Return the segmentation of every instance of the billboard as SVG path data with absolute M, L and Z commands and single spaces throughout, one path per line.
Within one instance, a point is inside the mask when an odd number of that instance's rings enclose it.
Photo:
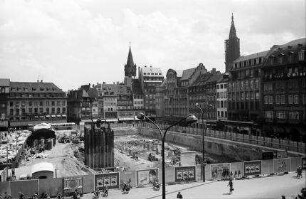
M 290 168 L 290 158 L 284 158 L 282 159 L 274 159 L 274 173 L 276 173 L 289 172 Z
M 153 182 L 158 179 L 158 169 L 147 169 L 145 170 L 138 170 L 137 173 L 137 186 L 141 186 L 150 185 L 151 183 L 151 186 Z
M 195 174 L 196 169 L 195 166 L 188 166 L 184 167 L 175 167 L 175 182 L 190 181 L 195 181 L 196 179 L 196 172 Z
M 229 163 L 222 163 L 218 164 L 211 164 L 211 174 L 212 180 L 218 180 L 227 179 L 230 175 L 230 168 L 231 164 Z
M 244 176 L 256 175 L 260 175 L 261 173 L 261 161 L 250 161 L 248 162 L 244 162 Z
M 95 190 L 102 190 L 103 187 L 114 188 L 119 188 L 119 182 L 120 184 L 119 177 L 119 173 L 117 172 L 113 172 L 115 173 L 109 173 L 99 174 L 95 175 Z
M 66 177 L 68 178 L 63 178 L 63 183 L 64 189 L 63 187 L 64 192 L 64 196 L 67 195 L 71 194 L 72 193 L 77 189 L 79 193 L 83 193 L 83 178 L 81 177 Z

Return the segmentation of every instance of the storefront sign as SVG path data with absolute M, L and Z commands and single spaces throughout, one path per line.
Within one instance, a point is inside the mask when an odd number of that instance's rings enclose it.
M 244 162 L 244 175 L 246 176 L 253 175 L 257 175 L 261 174 L 261 161 L 250 161 L 248 162 Z
M 193 166 L 189 166 L 187 167 L 175 167 L 175 182 L 188 181 L 195 181 L 196 177 L 195 179 L 196 174 L 195 171 L 195 167 Z

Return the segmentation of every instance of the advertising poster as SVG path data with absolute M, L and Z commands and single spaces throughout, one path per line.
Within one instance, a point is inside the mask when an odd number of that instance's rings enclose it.
M 95 175 L 95 190 L 101 190 L 104 188 L 102 187 L 115 188 L 119 188 L 119 173 L 117 172 L 113 173 L 111 173 L 99 174 Z
M 138 170 L 137 173 L 137 186 L 139 186 L 152 185 L 155 180 L 158 180 L 158 169 L 148 169 L 146 170 Z
M 302 158 L 302 169 L 305 169 L 306 171 L 306 158 L 304 158 L 306 157 Z
M 196 175 L 195 170 L 195 166 L 190 166 L 186 167 L 175 167 L 175 182 L 188 181 L 193 181 L 197 180 L 195 178 Z
M 68 195 L 73 192 L 77 189 L 80 192 L 78 193 L 83 193 L 83 178 L 81 177 L 71 177 L 67 178 L 63 178 L 64 184 L 63 182 L 64 188 L 64 193 L 65 195 L 69 194 Z
M 230 174 L 230 165 L 232 164 L 228 163 L 223 163 L 219 164 L 211 164 L 211 175 L 213 180 L 220 180 L 229 178 Z
M 286 158 L 282 159 L 274 159 L 274 173 L 278 173 L 289 172 L 290 166 L 290 160 L 289 158 Z
M 260 175 L 261 173 L 261 161 L 251 161 L 247 162 L 244 162 L 244 174 L 245 176 L 256 175 Z

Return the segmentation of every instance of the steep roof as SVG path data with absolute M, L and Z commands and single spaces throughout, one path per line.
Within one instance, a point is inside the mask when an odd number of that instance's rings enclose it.
M 270 51 L 264 51 L 260 52 L 244 56 L 241 56 L 234 61 L 234 63 L 235 63 L 248 60 L 253 59 L 255 59 L 261 57 L 265 57 L 268 53 Z
M 197 68 L 191 68 L 189 69 L 183 70 L 183 72 L 181 80 L 188 80 L 192 74 L 193 74 L 196 69 Z
M 230 29 L 229 38 L 236 38 L 237 37 L 236 33 L 236 29 L 234 23 L 234 17 L 232 12 L 231 28 Z
M 162 75 L 162 70 L 159 68 L 154 67 L 150 66 L 151 67 L 145 66 L 141 68 L 143 73 L 146 73 L 147 76 L 147 73 L 155 73 L 153 74 L 157 73 L 161 73 Z
M 47 82 L 10 82 L 11 92 L 15 92 L 13 91 L 20 92 L 57 92 L 64 92 L 53 83 Z
M 10 79 L 0 79 L 0 86 L 2 86 L 6 87 L 10 86 Z

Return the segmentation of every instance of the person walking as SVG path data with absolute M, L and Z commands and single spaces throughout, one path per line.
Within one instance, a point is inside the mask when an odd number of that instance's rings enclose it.
M 234 189 L 233 186 L 232 178 L 230 178 L 229 181 L 228 185 L 230 188 L 230 192 L 229 192 L 231 195 Z
M 183 199 L 183 197 L 181 193 L 179 192 L 178 191 L 177 198 L 178 199 Z

